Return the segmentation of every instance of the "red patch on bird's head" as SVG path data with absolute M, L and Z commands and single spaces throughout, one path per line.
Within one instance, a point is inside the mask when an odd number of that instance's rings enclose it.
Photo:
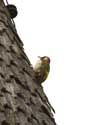
M 49 57 L 48 58 L 48 63 L 52 62 L 51 61 Z

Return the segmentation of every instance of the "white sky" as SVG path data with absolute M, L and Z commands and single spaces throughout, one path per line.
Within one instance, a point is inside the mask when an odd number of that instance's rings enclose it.
M 46 55 L 50 57 L 51 59 L 51 70 L 48 78 L 43 85 L 46 93 L 51 103 L 56 111 L 55 118 L 58 125 L 91 125 L 91 1 L 89 0 L 8 0 L 10 4 L 11 3 L 16 5 L 18 9 L 18 13 L 19 13 L 16 19 L 15 20 L 18 33 L 24 43 L 24 47 L 27 54 L 32 63 L 34 64 L 37 58 L 37 56 L 42 56 Z

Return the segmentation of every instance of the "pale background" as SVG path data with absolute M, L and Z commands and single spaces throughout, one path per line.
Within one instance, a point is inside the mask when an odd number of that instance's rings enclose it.
M 24 47 L 27 54 L 29 58 L 33 65 L 36 61 L 38 56 L 42 56 L 46 55 L 50 57 L 51 59 L 51 70 L 48 78 L 43 85 L 44 87 L 45 92 L 47 95 L 51 103 L 56 111 L 55 118 L 58 125 L 91 125 L 91 4 L 90 0 L 8 0 L 9 3 L 14 4 L 17 6 L 19 14 L 15 20 L 18 33 L 20 37 L 24 43 Z

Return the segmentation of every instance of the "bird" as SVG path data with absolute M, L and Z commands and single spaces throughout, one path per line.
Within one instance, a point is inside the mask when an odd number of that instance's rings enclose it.
M 47 78 L 50 71 L 50 58 L 48 56 L 44 56 L 42 57 L 38 56 L 39 59 L 36 63 L 33 69 L 34 69 L 34 76 L 37 83 L 41 85 Z

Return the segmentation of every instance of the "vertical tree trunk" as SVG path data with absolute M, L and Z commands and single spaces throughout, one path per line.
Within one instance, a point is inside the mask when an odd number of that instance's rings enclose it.
M 19 37 L 13 24 L 10 18 L 10 16 L 7 10 L 3 1 L 4 0 L 0 0 L 0 125 L 56 125 L 55 120 L 54 120 L 52 111 L 53 109 L 50 104 L 43 90 L 43 88 L 35 83 L 33 79 L 33 69 L 31 64 L 23 50 L 23 44 Z

